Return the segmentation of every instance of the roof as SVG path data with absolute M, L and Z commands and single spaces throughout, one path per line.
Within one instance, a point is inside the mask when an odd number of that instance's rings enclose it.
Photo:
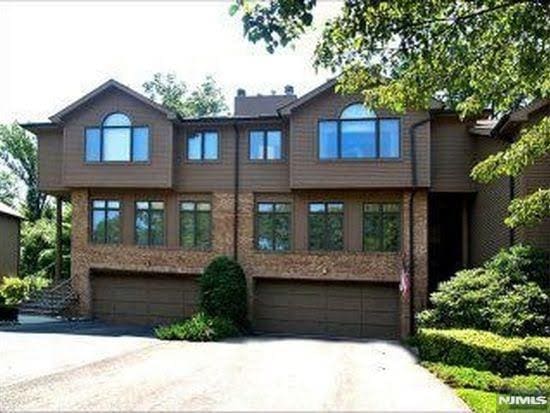
M 300 97 L 278 108 L 278 112 L 281 114 L 289 114 L 294 109 L 304 104 L 325 91 L 333 87 L 337 82 L 337 78 L 332 78 L 323 84 L 314 89 Z
M 0 202 L 0 214 L 11 216 L 20 219 L 24 219 L 24 217 L 14 209 L 9 206 L 5 204 Z
M 499 121 L 495 119 L 480 119 L 476 121 L 473 127 L 470 128 L 469 132 L 476 135 L 485 136 L 491 136 L 493 130 L 495 126 Z
M 163 113 L 170 119 L 177 119 L 177 114 L 173 112 L 143 95 L 113 79 L 112 78 L 98 87 L 50 117 L 50 120 L 55 123 L 61 122 L 65 116 L 77 109 L 82 105 L 94 98 L 108 89 L 115 88 L 124 92 L 140 101 L 156 110 L 157 110 Z
M 276 116 L 279 108 L 297 100 L 296 96 L 292 94 L 287 95 L 268 95 L 246 96 L 239 96 L 235 97 L 235 107 L 234 114 L 236 117 L 243 116 L 255 117 L 260 116 Z

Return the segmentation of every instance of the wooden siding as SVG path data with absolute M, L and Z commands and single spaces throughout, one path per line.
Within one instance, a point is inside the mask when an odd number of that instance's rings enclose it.
M 39 187 L 40 191 L 56 191 L 63 190 L 62 173 L 64 159 L 63 154 L 63 133 L 59 131 L 52 131 L 44 130 L 38 137 L 38 165 Z
M 171 187 L 172 179 L 173 126 L 165 115 L 132 97 L 117 90 L 109 90 L 94 98 L 93 102 L 88 102 L 69 116 L 66 122 L 64 130 L 63 167 L 63 185 L 69 187 L 153 187 L 164 188 Z M 135 126 L 149 126 L 150 154 L 150 161 L 146 163 L 121 162 L 117 163 L 89 163 L 85 162 L 84 136 L 86 127 L 92 127 L 101 125 L 103 118 L 113 112 L 123 112 L 129 116 Z
M 18 273 L 19 257 L 20 223 L 19 219 L 0 213 L 0 281 L 3 276 L 16 276 Z
M 435 116 L 432 121 L 431 138 L 431 190 L 438 192 L 467 192 L 475 190 L 475 184 L 469 177 L 470 170 L 473 165 L 473 156 L 474 144 L 476 137 L 471 136 L 468 131 L 469 124 L 461 121 L 456 115 L 447 115 L 443 116 Z
M 329 89 L 305 104 L 292 113 L 290 119 L 290 139 L 291 143 L 290 170 L 290 186 L 295 189 L 318 188 L 391 188 L 411 186 L 411 171 L 409 129 L 415 123 L 428 118 L 427 112 L 411 112 L 401 116 L 401 158 L 393 160 L 343 160 L 327 161 L 318 159 L 318 120 L 325 118 L 339 118 L 341 111 L 348 105 L 362 100 L 357 96 L 344 96 L 334 93 L 333 89 Z M 416 130 L 416 145 L 418 186 L 430 186 L 430 124 L 426 123 Z M 379 116 L 393 116 L 389 113 L 381 110 L 377 112 Z

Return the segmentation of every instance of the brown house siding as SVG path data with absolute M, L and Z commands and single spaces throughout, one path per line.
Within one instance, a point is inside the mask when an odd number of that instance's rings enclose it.
M 39 189 L 42 191 L 58 191 L 64 189 L 62 180 L 63 160 L 63 133 L 60 131 L 49 131 L 45 130 L 40 135 L 38 139 L 38 163 Z
M 64 128 L 63 167 L 63 185 L 69 187 L 146 187 L 166 188 L 172 186 L 173 125 L 166 116 L 140 101 L 117 90 L 110 90 L 104 92 L 94 100 L 93 105 L 86 104 L 69 115 Z M 85 127 L 98 127 L 108 114 L 119 111 L 125 113 L 130 117 L 133 125 L 149 127 L 150 161 L 146 163 L 117 162 L 105 163 L 91 163 L 85 162 L 84 144 L 85 140 Z
M 474 138 L 468 132 L 469 125 L 463 122 L 455 115 L 448 115 L 446 116 L 435 116 L 432 121 L 431 138 L 431 191 L 440 192 L 467 192 L 475 190 L 475 186 L 473 182 L 469 177 L 470 170 L 473 165 L 473 158 Z
M 410 112 L 401 117 L 401 159 L 389 160 L 339 160 L 331 161 L 318 159 L 317 136 L 319 119 L 339 118 L 341 111 L 349 104 L 361 101 L 361 97 L 353 96 L 344 96 L 332 93 L 332 88 L 308 102 L 291 114 L 290 131 L 291 141 L 290 186 L 296 189 L 331 188 L 382 188 L 411 187 L 411 174 L 409 130 L 412 125 L 428 117 L 427 112 Z M 430 126 L 428 122 L 417 129 L 416 134 L 416 144 L 418 185 L 425 187 L 430 185 L 429 159 L 430 155 Z M 381 110 L 376 113 L 381 117 L 393 115 Z
M 3 276 L 15 276 L 18 274 L 20 235 L 20 219 L 0 213 L 0 282 Z

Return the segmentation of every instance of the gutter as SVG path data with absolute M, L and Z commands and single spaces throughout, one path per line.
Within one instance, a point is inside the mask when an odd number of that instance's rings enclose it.
M 414 334 L 416 330 L 414 296 L 414 235 L 414 217 L 413 213 L 414 207 L 414 198 L 416 191 L 418 181 L 417 174 L 417 169 L 415 141 L 417 128 L 431 121 L 431 116 L 414 124 L 409 128 L 411 167 L 411 193 L 408 204 L 409 222 L 408 234 L 409 242 L 408 260 L 410 287 L 409 286 L 410 296 L 409 302 L 410 318 L 410 335 Z
M 235 134 L 235 150 L 234 173 L 234 208 L 233 231 L 233 258 L 238 262 L 238 248 L 239 228 L 238 230 L 239 222 L 239 201 L 240 179 L 240 137 L 239 130 L 237 122 L 233 122 L 233 126 Z

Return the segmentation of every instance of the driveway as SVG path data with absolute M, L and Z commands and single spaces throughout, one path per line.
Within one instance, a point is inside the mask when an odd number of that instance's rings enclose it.
M 219 343 L 162 342 L 150 337 L 147 330 L 108 327 L 97 323 L 57 323 L 50 325 L 9 328 L 0 331 L 0 410 L 94 410 L 98 411 L 159 410 L 229 410 L 275 411 L 302 410 L 423 411 L 467 411 L 466 407 L 450 389 L 425 370 L 417 365 L 413 356 L 397 343 L 378 341 L 352 341 L 294 338 L 253 337 Z

